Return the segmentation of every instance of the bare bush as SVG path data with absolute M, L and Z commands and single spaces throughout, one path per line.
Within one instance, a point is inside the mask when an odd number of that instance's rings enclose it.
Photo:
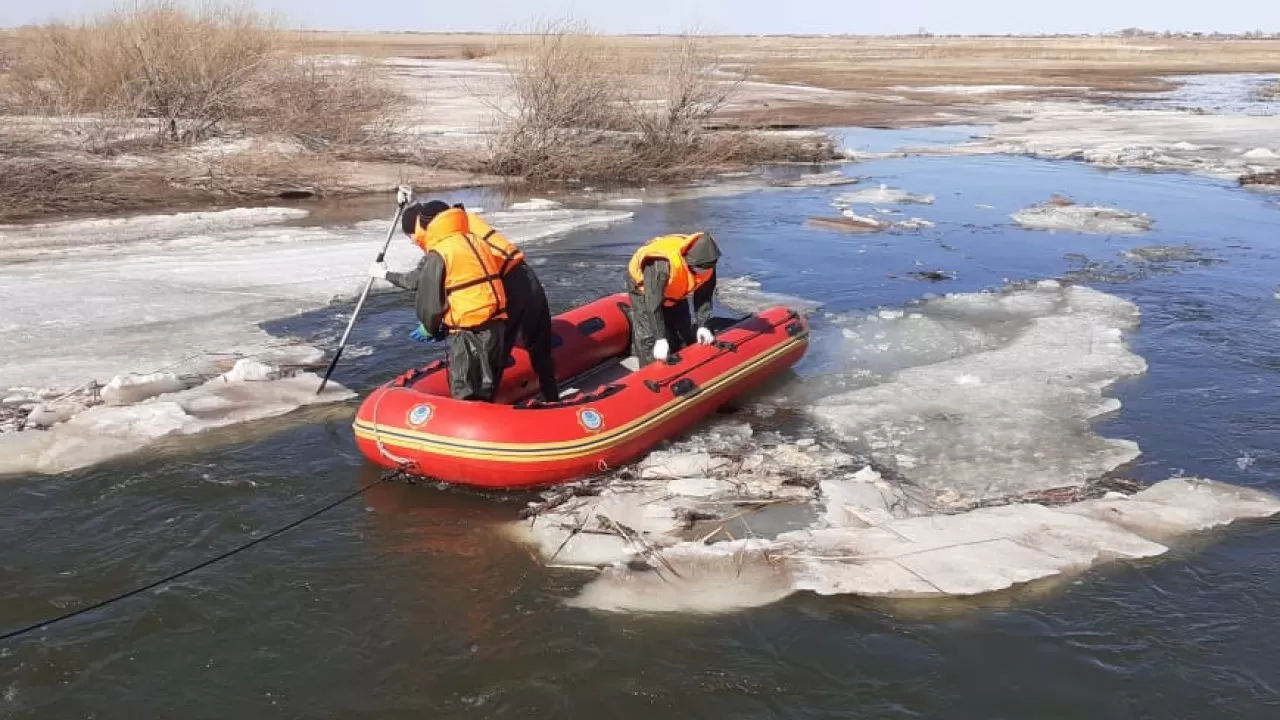
M 163 179 L 143 170 L 114 167 L 99 163 L 86 163 L 40 147 L 6 138 L 0 145 L 0 194 L 5 200 L 0 206 L 0 222 L 11 222 L 39 218 L 50 214 L 71 212 L 77 214 L 139 209 L 149 206 L 158 193 L 163 193 L 172 201 L 182 201 L 184 195 L 166 186 Z
M 508 106 L 498 108 L 502 121 L 489 146 L 489 156 L 482 170 L 537 182 L 654 181 L 693 176 L 745 164 L 775 160 L 830 159 L 830 145 L 815 149 L 810 141 L 774 138 L 767 141 L 755 133 L 719 133 L 708 128 L 708 121 L 725 107 L 737 90 L 743 77 L 719 73 L 720 64 L 704 37 L 683 35 L 654 55 L 623 62 L 608 42 L 577 21 L 560 21 L 540 25 L 509 67 Z
M 499 108 L 502 118 L 500 131 L 493 138 L 491 152 L 492 171 L 506 175 L 542 174 L 557 177 L 571 173 L 577 154 L 594 143 L 598 131 L 616 128 L 623 117 L 621 79 L 616 67 L 610 67 L 601 38 L 590 33 L 585 25 L 572 21 L 554 21 L 540 26 L 522 52 L 509 67 L 507 105 Z
M 353 127 L 387 113 L 392 97 L 376 83 L 368 66 L 301 62 L 270 19 L 250 9 L 214 3 L 193 11 L 173 0 L 149 0 L 143 4 L 112 12 L 77 25 L 53 24 L 31 30 L 14 63 L 12 89 L 15 105 L 29 113 L 59 116 L 94 114 L 103 121 L 129 124 L 142 117 L 152 124 L 155 138 L 168 142 L 194 142 L 232 129 L 251 128 L 295 136 L 305 141 L 342 141 L 357 135 Z
M 344 61 L 326 61 L 312 57 L 304 57 L 281 65 L 263 83 L 262 104 L 253 109 L 252 129 L 262 133 L 285 132 L 313 150 L 344 150 L 382 142 L 389 131 L 390 110 L 400 96 L 384 84 L 380 66 L 366 60 Z

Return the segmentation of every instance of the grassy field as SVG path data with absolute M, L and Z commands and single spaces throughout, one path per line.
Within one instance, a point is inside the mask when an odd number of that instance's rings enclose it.
M 706 39 L 710 48 L 725 64 L 748 71 L 755 80 L 847 91 L 860 97 L 808 101 L 793 99 L 770 102 L 772 124 L 808 126 L 847 124 L 886 126 L 917 124 L 938 110 L 963 105 L 1021 98 L 1084 97 L 1101 93 L 1158 91 L 1172 87 L 1160 77 L 1181 74 L 1237 72 L 1280 72 L 1280 40 L 1253 39 L 1077 37 L 751 37 L 721 36 Z M 299 40 L 322 51 L 376 57 L 398 56 L 425 59 L 482 59 L 506 62 L 526 43 L 523 35 L 307 32 L 298 34 Z M 622 58 L 660 55 L 672 46 L 672 38 L 656 36 L 615 36 L 608 39 Z M 950 86 L 963 86 L 995 86 L 982 93 L 950 91 Z
M 334 195 L 389 190 L 399 181 L 449 186 L 514 177 L 551 181 L 651 181 L 734 165 L 810 157 L 800 146 L 754 146 L 723 130 L 831 126 L 901 127 L 988 121 L 1005 100 L 1094 98 L 1169 89 L 1165 75 L 1280 71 L 1280 39 L 1069 37 L 700 37 L 693 47 L 670 36 L 608 36 L 321 32 L 271 30 L 270 56 L 352 55 L 370 59 L 473 60 L 491 64 L 489 69 L 464 68 L 467 79 L 450 78 L 451 66 L 369 63 L 368 83 L 343 63 L 298 73 L 274 61 L 249 65 L 274 71 L 241 86 L 222 88 L 220 78 L 243 75 L 211 69 L 200 53 L 228 62 L 244 54 L 215 51 L 189 39 L 225 37 L 233 48 L 245 33 L 152 32 L 172 67 L 159 75 L 144 71 L 139 78 L 174 78 L 174 92 L 201 91 L 200 104 L 177 95 L 167 133 L 141 144 L 138 128 L 156 125 L 158 92 L 137 93 L 127 53 L 97 25 L 68 52 L 49 52 L 49 30 L 0 30 L 0 194 L 9 196 L 0 218 L 38 217 L 92 193 L 106 210 L 183 202 L 240 201 L 298 192 Z M 492 119 L 491 105 L 513 98 L 519 121 L 488 127 L 489 140 L 456 155 L 441 151 L 461 148 L 462 139 L 412 130 L 472 116 Z M 16 67 L 33 52 L 44 61 L 42 73 L 19 94 Z M 723 96 L 699 69 L 709 63 L 740 83 Z M 648 102 L 693 97 L 682 113 L 655 113 Z M 109 67 L 89 50 L 121 65 L 120 81 L 101 81 Z M 208 108 L 210 119 L 193 125 L 190 107 Z M 641 141 L 597 142 L 617 130 Z M 371 94 L 375 79 L 392 94 L 381 100 Z M 209 144 L 228 143 L 235 151 L 207 151 Z M 606 117 L 583 119 L 603 108 L 616 109 Z M 582 134 L 583 122 L 606 134 Z M 121 98 L 143 105 L 116 108 Z

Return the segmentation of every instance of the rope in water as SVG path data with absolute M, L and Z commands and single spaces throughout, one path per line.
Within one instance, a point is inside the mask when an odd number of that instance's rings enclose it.
M 275 530 L 199 563 L 142 586 L 75 610 L 0 634 L 0 642 L 23 636 L 45 627 L 83 615 L 138 595 L 188 575 L 231 557 L 290 530 L 361 495 L 379 485 L 401 475 L 402 470 L 384 472 L 377 480 L 368 483 L 345 495 Z

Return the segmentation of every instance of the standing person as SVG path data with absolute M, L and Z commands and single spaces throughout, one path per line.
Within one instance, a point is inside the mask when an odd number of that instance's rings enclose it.
M 559 395 L 552 350 L 553 334 L 549 307 L 543 286 L 531 267 L 526 262 L 522 251 L 475 213 L 466 210 L 460 203 L 452 207 L 465 211 L 470 230 L 501 263 L 499 274 L 502 278 L 507 296 L 507 316 L 503 348 L 504 368 L 518 337 L 522 339 L 538 378 L 541 397 L 547 401 L 557 401 Z M 450 208 L 443 201 L 409 203 L 402 216 L 402 229 L 406 235 L 413 236 L 419 226 L 428 226 L 437 214 Z
M 497 392 L 505 366 L 504 343 L 507 300 L 501 274 L 501 262 L 470 229 L 466 211 L 438 203 L 427 203 L 435 212 L 427 225 L 416 224 L 412 240 L 426 253 L 416 269 L 407 273 L 389 272 L 384 262 L 375 262 L 368 271 L 371 277 L 384 279 L 396 286 L 416 293 L 415 310 L 422 327 L 432 340 L 449 339 L 449 379 L 453 399 L 492 402 Z
M 715 337 L 707 325 L 710 319 L 717 276 L 716 269 L 721 252 L 710 234 L 700 232 L 686 235 L 671 235 L 654 238 L 634 254 L 628 266 L 627 284 L 631 303 L 632 335 L 632 351 L 642 367 L 656 360 L 665 360 L 672 350 L 692 343 L 711 344 Z M 689 309 L 690 299 L 694 307 L 695 332 Z

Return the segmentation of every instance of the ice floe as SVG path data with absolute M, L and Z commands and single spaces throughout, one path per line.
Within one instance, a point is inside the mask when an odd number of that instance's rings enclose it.
M 831 202 L 834 207 L 842 209 L 857 205 L 932 204 L 935 200 L 934 196 L 914 194 L 901 189 L 889 187 L 882 183 L 878 188 L 871 188 L 839 195 Z
M 1095 290 L 1047 281 L 994 292 L 951 295 L 862 315 L 827 317 L 844 331 L 844 370 L 809 382 L 798 401 L 760 413 L 790 412 L 817 424 L 817 436 L 796 438 L 791 429 L 758 431 L 744 421 L 724 419 L 511 528 L 551 565 L 601 568 L 569 604 L 606 611 L 720 612 L 766 604 L 801 591 L 894 598 L 978 595 L 1078 573 L 1102 562 L 1160 556 L 1180 536 L 1243 519 L 1280 513 L 1280 500 L 1264 493 L 1200 479 L 1176 478 L 1146 488 L 1110 475 L 1140 454 L 1135 443 L 1098 436 L 1090 422 L 1120 405 L 1103 394 L 1110 383 L 1145 371 L 1145 362 L 1126 347 L 1123 334 L 1137 325 L 1139 314 L 1133 303 Z
M 1050 231 L 1064 231 L 1094 234 L 1136 234 L 1148 231 L 1153 225 L 1152 219 L 1145 214 L 1099 205 L 1078 205 L 1066 199 L 1058 201 L 1051 201 L 1029 207 L 1012 214 L 1011 218 L 1020 226 L 1028 229 Z
M 283 374 L 279 369 L 248 359 L 241 359 L 230 371 L 196 386 L 167 392 L 128 405 L 106 404 L 85 408 L 83 404 L 68 418 L 49 423 L 48 429 L 29 429 L 0 435 L 0 474 L 21 473 L 54 473 L 74 470 L 138 450 L 165 436 L 194 434 L 214 428 L 282 415 L 306 405 L 352 398 L 354 393 L 331 381 L 322 394 L 317 394 L 320 378 L 313 373 Z M 139 383 L 119 382 L 116 387 L 157 389 L 168 380 L 152 377 Z

